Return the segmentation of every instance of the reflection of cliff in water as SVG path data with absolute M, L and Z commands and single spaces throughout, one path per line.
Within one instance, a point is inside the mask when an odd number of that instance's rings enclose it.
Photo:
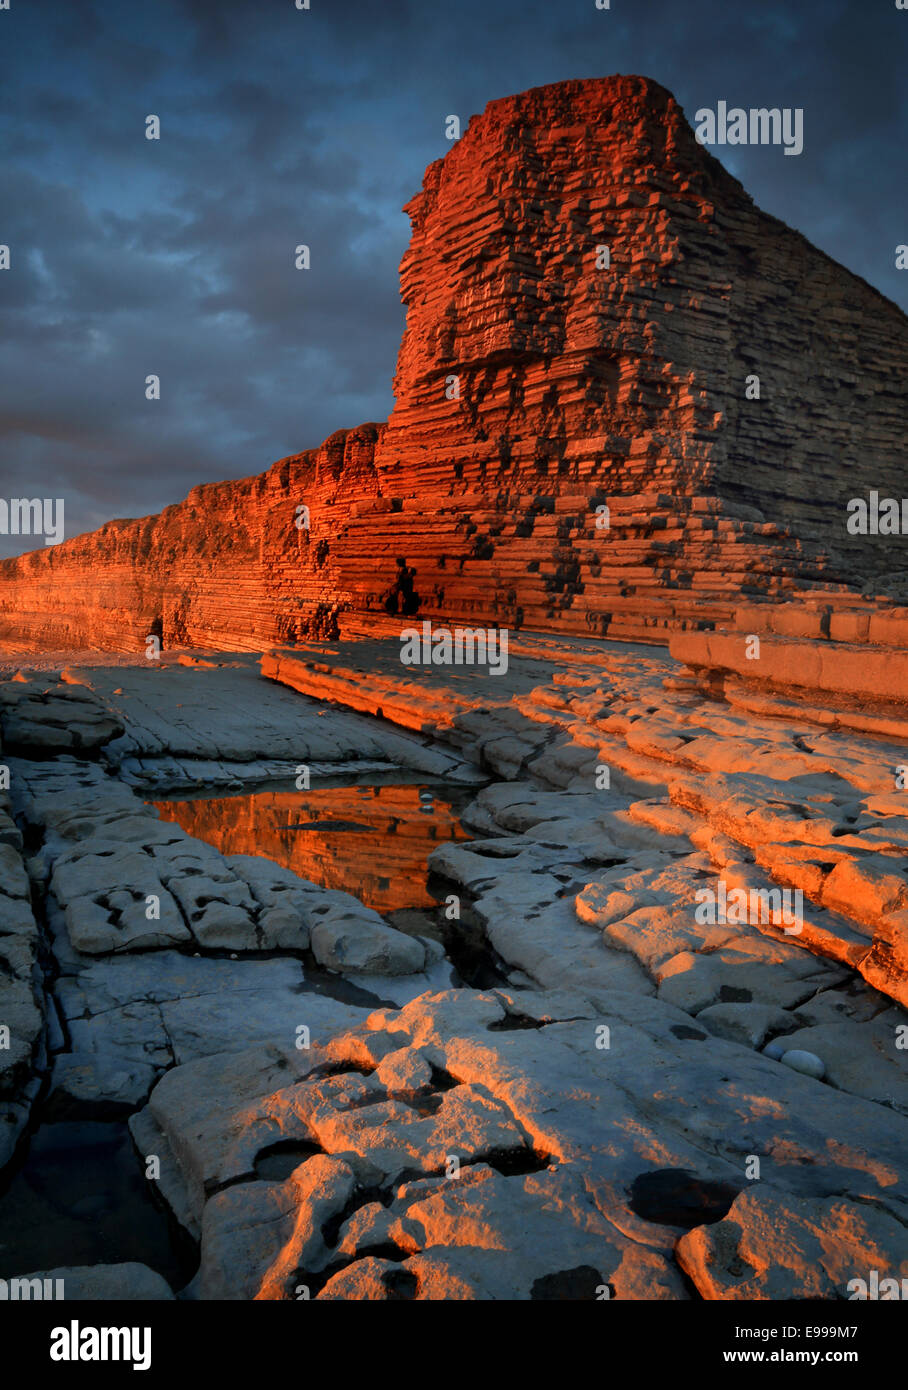
M 424 786 L 371 785 L 316 788 L 305 791 L 256 791 L 248 794 L 153 802 L 164 821 L 176 822 L 189 834 L 214 846 L 223 854 L 255 854 L 268 857 L 320 885 L 353 893 L 369 906 L 383 913 L 435 904 L 426 889 L 427 857 L 441 843 L 468 838 L 450 801 Z

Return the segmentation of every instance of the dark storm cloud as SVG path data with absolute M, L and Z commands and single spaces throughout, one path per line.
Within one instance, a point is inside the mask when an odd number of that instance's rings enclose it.
M 623 71 L 649 74 L 673 91 L 689 115 L 716 102 L 804 107 L 805 151 L 796 159 L 761 147 L 716 151 L 759 203 L 905 306 L 908 276 L 895 271 L 894 247 L 908 240 L 905 160 L 907 15 L 888 3 L 744 4 L 614 0 L 611 11 L 596 10 L 593 0 L 461 0 L 455 5 L 418 0 L 313 0 L 307 12 L 289 0 L 163 0 L 153 6 L 125 6 L 118 0 L 14 2 L 0 17 L 0 240 L 12 248 L 12 269 L 0 276 L 0 495 L 64 495 L 69 536 L 114 516 L 141 515 L 179 499 L 199 481 L 253 474 L 284 454 L 315 445 L 335 429 L 386 416 L 403 318 L 396 271 L 410 231 L 400 206 L 418 189 L 426 163 L 445 154 L 444 117 L 479 113 L 489 100 L 547 82 Z M 143 381 L 152 372 L 162 378 L 162 401 L 146 402 Z M 311 246 L 311 271 L 293 269 L 293 249 L 301 242 Z M 144 140 L 145 116 L 161 118 L 161 142 Z M 0 537 L 0 555 L 28 548 L 30 541 Z

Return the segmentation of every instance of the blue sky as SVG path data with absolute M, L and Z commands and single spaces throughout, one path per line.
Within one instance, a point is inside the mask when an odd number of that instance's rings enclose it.
M 717 103 L 803 107 L 805 150 L 797 159 L 763 146 L 714 151 L 761 205 L 908 309 L 908 273 L 895 270 L 894 246 L 908 240 L 908 15 L 889 0 L 799 0 L 798 4 L 616 0 L 603 12 L 590 0 L 310 0 L 310 11 L 296 11 L 293 0 L 13 1 L 0 15 L 0 241 L 11 246 L 11 270 L 0 274 L 0 496 L 64 496 L 68 537 L 116 516 L 141 516 L 180 499 L 198 482 L 258 473 L 280 456 L 314 446 L 335 429 L 386 418 L 403 320 L 396 268 L 410 236 L 402 206 L 419 187 L 426 164 L 447 152 L 444 117 L 456 112 L 464 123 L 490 100 L 543 83 L 622 72 L 650 75 L 673 92 L 688 114 Z M 303 241 L 311 246 L 311 272 L 293 270 L 292 249 Z M 33 548 L 32 539 L 0 536 L 0 556 Z M 161 376 L 162 401 L 146 402 L 143 382 L 150 372 Z M 161 117 L 161 141 L 143 138 L 148 113 Z

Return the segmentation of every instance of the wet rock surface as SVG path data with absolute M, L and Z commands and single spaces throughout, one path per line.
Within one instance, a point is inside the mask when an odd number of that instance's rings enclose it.
M 205 753 L 240 695 L 282 711 L 280 737 L 320 750 L 321 700 L 346 689 L 355 710 L 332 710 L 337 746 L 354 752 L 363 725 L 369 754 L 386 766 L 402 754 L 477 790 L 462 816 L 468 839 L 439 845 L 430 860 L 438 917 L 417 913 L 405 931 L 358 901 L 254 854 L 226 855 L 156 816 L 122 751 L 144 738 L 144 697 L 134 728 L 117 706 L 123 733 L 92 750 L 3 751 L 11 782 L 0 816 L 3 1017 L 14 1024 L 3 1077 L 6 1182 L 28 1177 L 28 1134 L 75 1122 L 119 1126 L 169 1239 L 195 1253 L 171 1265 L 127 1243 L 97 1262 L 150 1264 L 178 1296 L 237 1299 L 839 1298 L 872 1256 L 881 1275 L 904 1273 L 907 1018 L 899 1001 L 861 978 L 878 917 L 899 904 L 905 822 L 897 795 L 884 789 L 896 748 L 879 736 L 759 715 L 684 688 L 677 665 L 657 650 L 524 637 L 513 675 L 459 674 L 451 699 L 445 671 L 409 671 L 399 687 L 397 728 L 355 709 L 370 698 L 369 669 L 392 672 L 396 643 L 320 648 L 317 672 L 296 657 L 280 666 L 310 697 L 262 680 L 244 663 L 171 669 L 155 714 L 163 731 L 172 719 L 182 767 L 223 791 L 222 762 L 192 757 L 192 726 L 180 722 L 184 689 L 206 712 Z M 769 888 L 803 884 L 801 931 L 778 914 L 717 921 L 696 895 Z M 867 872 L 880 859 L 878 904 L 823 889 L 833 865 Z M 106 709 L 108 688 L 141 690 L 144 671 L 71 671 Z M 86 1259 L 40 1250 L 27 1267 L 54 1270 Z M 143 770 L 174 766 L 165 740 Z M 260 730 L 257 747 L 231 748 L 260 761 L 270 750 Z M 771 1255 L 777 1232 L 785 1232 L 785 1259 Z M 420 711 L 433 709 L 433 741 Z

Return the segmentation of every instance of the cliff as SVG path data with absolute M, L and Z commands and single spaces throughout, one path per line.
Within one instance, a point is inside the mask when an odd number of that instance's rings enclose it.
M 491 103 L 427 175 L 408 206 L 413 238 L 401 266 L 401 293 L 409 311 L 395 378 L 396 404 L 388 422 L 335 433 L 318 449 L 283 459 L 255 478 L 201 487 L 155 518 L 111 522 L 97 532 L 0 564 L 0 640 L 8 645 L 136 650 L 155 631 L 167 646 L 204 645 L 241 649 L 337 634 L 339 625 L 380 610 L 400 553 L 416 568 L 421 616 L 662 641 L 667 628 L 709 627 L 729 619 L 741 597 L 782 599 L 789 590 L 868 581 L 904 567 L 905 538 L 849 537 L 845 528 L 848 500 L 874 490 L 898 497 L 905 474 L 904 418 L 908 320 L 893 304 L 755 205 L 741 186 L 698 142 L 674 97 L 647 78 L 620 77 L 557 84 Z M 759 376 L 760 399 L 747 399 L 745 378 Z M 308 507 L 309 528 L 296 526 L 300 506 Z

